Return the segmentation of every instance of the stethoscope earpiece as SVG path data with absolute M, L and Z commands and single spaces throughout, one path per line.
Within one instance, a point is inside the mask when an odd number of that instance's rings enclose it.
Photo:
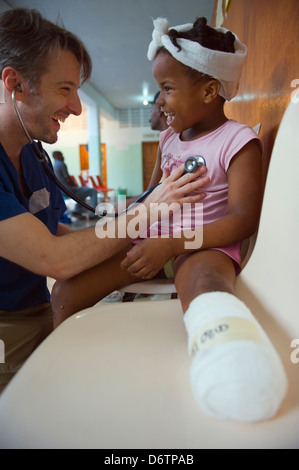
M 184 166 L 187 173 L 191 173 L 195 171 L 200 166 L 206 166 L 206 162 L 203 156 L 191 156 L 186 159 Z

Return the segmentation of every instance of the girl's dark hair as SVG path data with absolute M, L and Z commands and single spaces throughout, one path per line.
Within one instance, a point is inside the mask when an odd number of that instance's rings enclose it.
M 37 89 L 40 77 L 47 71 L 48 61 L 49 56 L 53 51 L 66 50 L 72 52 L 79 62 L 81 70 L 81 81 L 84 82 L 91 76 L 92 65 L 90 56 L 80 39 L 70 32 L 59 26 L 54 24 L 42 17 L 38 11 L 22 8 L 18 8 L 6 11 L 0 16 L 0 78 L 5 67 L 9 66 L 13 67 L 20 72 L 29 83 L 32 89 Z
M 235 38 L 233 34 L 229 31 L 225 33 L 217 31 L 211 27 L 207 25 L 207 19 L 203 17 L 197 19 L 193 25 L 192 29 L 186 32 L 179 32 L 174 29 L 171 29 L 168 34 L 172 42 L 178 49 L 180 52 L 181 48 L 177 41 L 177 39 L 181 38 L 191 40 L 200 44 L 204 47 L 214 50 L 233 53 L 235 52 L 234 44 Z

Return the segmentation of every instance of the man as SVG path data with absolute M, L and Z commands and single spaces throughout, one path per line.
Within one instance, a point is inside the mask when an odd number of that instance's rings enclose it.
M 156 130 L 161 132 L 165 130 L 169 127 L 166 121 L 167 119 L 164 113 L 161 109 L 160 105 L 157 104 L 157 101 L 160 95 L 160 90 L 154 95 L 154 101 L 150 102 L 151 106 L 150 122 L 152 130 Z M 156 179 L 156 175 L 160 173 L 161 169 L 161 161 L 160 154 L 158 151 L 155 164 L 149 185 L 150 188 Z
M 83 230 L 75 231 L 57 222 L 66 209 L 61 192 L 47 176 L 28 139 L 38 140 L 51 144 L 56 142 L 60 125 L 70 114 L 79 115 L 82 111 L 77 89 L 90 77 L 92 67 L 89 55 L 81 41 L 71 33 L 47 21 L 36 10 L 16 9 L 5 11 L 0 17 L 0 71 L 3 89 L 3 101 L 0 105 L 0 338 L 5 347 L 5 363 L 0 365 L 0 392 L 38 344 L 53 330 L 53 321 L 46 281 L 47 276 L 60 280 L 67 279 L 90 268 L 126 248 L 131 243 L 126 227 L 134 217 L 132 210 L 113 221 L 121 232 L 127 235 L 122 238 L 98 238 L 93 227 Z M 144 201 L 146 210 L 140 222 L 146 228 L 150 221 L 150 205 L 154 202 L 196 202 L 202 199 L 201 195 L 185 198 L 184 194 L 203 185 L 204 179 L 192 182 L 200 173 L 189 174 L 182 177 L 183 169 L 179 169 L 174 176 L 170 176 Z M 16 111 L 18 111 L 23 122 L 22 126 Z
M 76 196 L 83 200 L 84 200 L 88 197 L 91 197 L 89 203 L 91 207 L 95 209 L 97 206 L 97 191 L 95 188 L 91 188 L 82 186 L 76 186 L 69 174 L 67 166 L 64 162 L 64 157 L 61 151 L 54 151 L 52 155 L 54 159 L 54 171 L 57 177 L 62 184 L 70 191 Z M 80 204 L 76 203 L 75 209 L 72 213 L 73 216 L 80 220 L 85 219 L 83 215 L 83 208 Z M 89 217 L 91 219 L 97 218 L 97 216 L 91 213 Z
M 151 129 L 154 130 L 162 131 L 167 130 L 168 126 L 166 122 L 166 117 L 163 111 L 161 111 L 161 107 L 157 104 L 157 100 L 161 92 L 157 92 L 155 95 L 154 99 L 151 103 L 150 101 L 151 106 L 151 110 L 150 119 L 149 121 L 151 125 Z

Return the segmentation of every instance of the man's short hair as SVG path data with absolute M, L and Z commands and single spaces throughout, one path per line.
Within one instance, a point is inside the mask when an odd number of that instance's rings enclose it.
M 48 60 L 49 56 L 53 51 L 66 50 L 72 52 L 77 59 L 80 65 L 81 82 L 83 83 L 90 78 L 92 67 L 91 59 L 89 54 L 81 40 L 72 33 L 61 27 L 43 18 L 37 10 L 21 8 L 11 9 L 0 14 L 0 79 L 4 70 L 8 65 L 19 71 L 28 82 L 32 90 L 36 91 L 39 83 L 40 77 L 47 72 Z

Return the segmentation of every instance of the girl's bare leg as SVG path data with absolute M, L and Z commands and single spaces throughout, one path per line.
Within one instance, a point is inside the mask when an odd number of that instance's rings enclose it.
M 231 259 L 225 254 L 216 250 L 206 250 L 199 252 L 193 253 L 189 255 L 182 255 L 177 258 L 174 265 L 175 275 L 175 283 L 184 313 L 188 308 L 191 301 L 202 293 L 218 291 L 228 292 L 234 295 L 234 286 L 236 274 L 234 265 Z
M 120 266 L 120 262 L 124 259 L 127 250 L 125 250 L 106 261 L 76 276 L 65 281 L 56 281 L 53 287 L 51 297 L 52 307 L 54 318 L 54 329 L 58 326 L 65 320 L 72 315 L 77 312 L 94 305 L 108 294 L 121 287 L 132 282 L 140 281 L 141 279 L 134 277 L 125 271 Z

